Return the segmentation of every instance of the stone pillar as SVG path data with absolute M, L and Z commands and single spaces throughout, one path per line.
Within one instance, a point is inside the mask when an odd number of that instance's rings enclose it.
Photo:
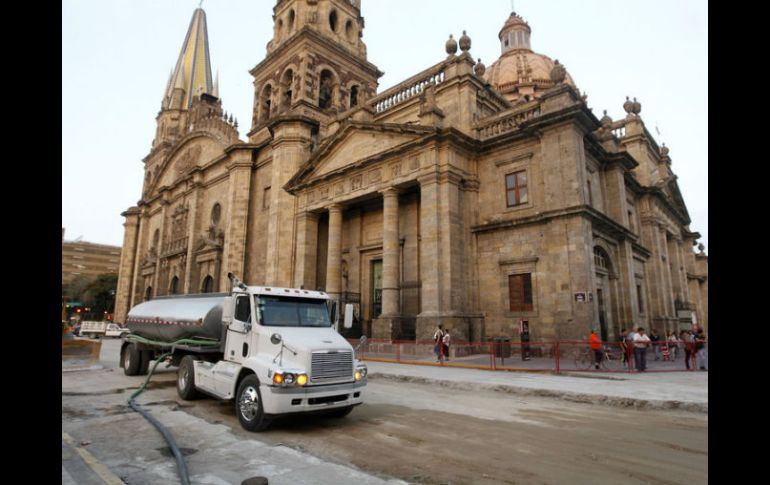
M 384 200 L 383 219 L 383 280 L 382 315 L 386 317 L 400 316 L 399 294 L 400 290 L 399 282 L 400 276 L 399 266 L 400 256 L 398 210 L 399 212 L 398 191 L 392 187 L 382 191 Z
M 193 265 L 195 245 L 195 236 L 197 229 L 198 206 L 200 199 L 200 182 L 194 183 L 191 206 L 188 220 L 188 238 L 186 264 L 183 290 L 185 294 L 196 293 L 200 292 L 200 281 L 192 281 L 193 275 Z M 200 171 L 196 175 L 200 181 Z
M 245 261 L 247 230 L 248 224 L 251 175 L 251 163 L 249 151 L 243 150 L 236 159 L 228 165 L 229 177 L 229 190 L 227 207 L 228 215 L 228 222 L 225 232 L 225 245 L 223 253 L 224 266 L 218 276 L 221 282 L 227 282 L 218 286 L 222 288 L 230 288 L 226 273 L 231 272 L 239 278 L 243 277 L 245 270 Z
M 373 323 L 373 338 L 397 340 L 401 337 L 400 300 L 400 253 L 398 212 L 399 208 L 398 193 L 397 189 L 391 187 L 381 191 L 383 198 L 383 277 L 382 300 L 382 314 Z
M 124 238 L 121 253 L 118 282 L 117 286 L 114 318 L 116 323 L 125 323 L 127 314 L 130 308 L 130 302 L 132 298 L 133 288 L 133 272 L 137 258 L 138 260 L 137 248 L 140 210 L 136 207 L 132 207 L 125 212 L 121 214 L 126 219 L 124 223 Z
M 138 227 L 137 242 L 135 248 L 136 257 L 134 259 L 131 284 L 131 297 L 129 300 L 129 309 L 139 303 L 143 300 L 142 288 L 138 287 L 141 275 L 140 272 L 141 256 L 146 250 L 146 235 L 148 223 L 148 216 L 145 208 L 141 209 L 141 213 L 138 218 Z
M 329 208 L 328 246 L 326 284 L 326 293 L 335 298 L 339 297 L 341 290 L 341 263 L 342 229 L 342 206 L 339 204 L 332 204 Z
M 297 215 L 297 240 L 295 260 L 296 264 L 294 279 L 294 287 L 299 288 L 303 286 L 306 289 L 315 290 L 316 282 L 316 266 L 318 234 L 318 215 L 310 212 L 304 212 Z
M 165 235 L 166 231 L 167 215 L 170 197 L 167 191 L 164 191 L 160 202 L 161 206 L 160 224 L 159 231 L 159 238 L 157 250 L 158 254 L 155 270 L 153 277 L 153 286 L 154 296 L 165 295 L 167 288 L 161 288 L 161 284 L 163 281 L 164 287 L 167 282 L 161 278 L 161 262 L 164 251 L 165 252 L 163 248 L 166 240 Z

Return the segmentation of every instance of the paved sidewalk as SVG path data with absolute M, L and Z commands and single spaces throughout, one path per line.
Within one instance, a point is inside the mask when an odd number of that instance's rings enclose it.
M 588 373 L 557 375 L 546 373 L 531 373 L 481 370 L 434 366 L 401 364 L 366 361 L 369 371 L 369 379 L 386 379 L 433 384 L 451 388 L 470 390 L 489 390 L 517 394 L 559 398 L 575 402 L 582 402 L 645 409 L 679 409 L 708 413 L 708 372 L 694 372 L 598 374 Z

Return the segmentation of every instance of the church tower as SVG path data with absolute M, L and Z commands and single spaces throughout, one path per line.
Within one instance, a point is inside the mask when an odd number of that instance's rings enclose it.
M 270 193 L 266 248 L 265 285 L 292 287 L 293 246 L 297 224 L 286 223 L 295 219 L 295 197 L 282 188 L 309 158 L 318 141 L 325 136 L 325 127 L 342 113 L 363 105 L 364 101 L 375 96 L 379 78 L 383 73 L 374 65 L 368 62 L 362 36 L 364 20 L 360 12 L 360 0 L 278 0 L 273 10 L 274 36 L 267 46 L 267 57 L 249 72 L 254 76 L 254 100 L 251 132 L 247 135 L 250 143 L 259 144 L 269 140 L 272 155 L 269 169 Z
M 362 40 L 364 23 L 360 10 L 360 0 L 278 0 L 274 8 L 274 36 L 267 46 L 267 57 L 249 72 L 254 76 L 254 99 L 251 137 L 277 115 L 296 111 L 301 104 L 317 113 L 310 116 L 319 121 L 361 105 L 364 99 L 375 97 L 378 84 L 377 80 L 383 73 L 367 61 L 366 47 Z
M 182 134 L 188 120 L 188 113 L 195 98 L 200 98 L 204 93 L 218 98 L 218 83 L 213 82 L 207 32 L 206 15 L 203 9 L 198 8 L 194 12 L 175 67 L 169 78 L 161 105 L 161 110 L 157 118 L 157 128 L 153 148 L 164 142 L 172 142 Z

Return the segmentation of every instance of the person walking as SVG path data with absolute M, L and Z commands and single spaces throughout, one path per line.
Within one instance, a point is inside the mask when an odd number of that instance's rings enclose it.
M 636 334 L 633 339 L 634 351 L 634 355 L 637 371 L 642 372 L 646 371 L 646 353 L 651 341 L 649 337 L 645 333 L 645 328 L 639 327 Z
M 696 361 L 700 370 L 707 370 L 707 359 L 706 336 L 702 328 L 699 328 L 694 336 L 693 340 L 695 344 L 694 348 L 696 355 Z
M 649 336 L 654 353 L 654 360 L 656 361 L 660 360 L 661 349 L 660 345 L 660 336 L 657 332 L 653 327 Z
M 690 364 L 692 357 L 694 353 L 694 344 L 691 337 L 690 332 L 686 330 L 682 330 L 681 335 L 682 344 L 683 344 L 685 352 L 685 359 L 686 369 L 690 371 Z
M 594 354 L 595 362 L 595 369 L 599 369 L 603 355 L 601 341 L 595 330 L 592 329 L 589 339 L 590 346 Z
M 679 344 L 680 342 L 677 336 L 675 331 L 672 330 L 667 340 L 668 340 L 669 347 L 671 351 L 671 361 L 675 361 L 677 356 L 679 353 Z
M 444 354 L 446 360 L 449 360 L 449 348 L 451 336 L 449 331 L 446 331 L 443 336 L 442 340 L 443 352 L 443 356 Z
M 621 362 L 624 368 L 628 368 L 629 364 L 630 356 L 631 351 L 628 345 L 628 334 L 627 329 L 623 328 L 620 333 L 619 339 L 619 347 L 621 355 Z
M 442 362 L 444 354 L 443 353 L 443 340 L 444 336 L 443 325 L 439 324 L 436 329 L 433 336 L 434 344 L 434 353 L 437 357 L 437 362 Z

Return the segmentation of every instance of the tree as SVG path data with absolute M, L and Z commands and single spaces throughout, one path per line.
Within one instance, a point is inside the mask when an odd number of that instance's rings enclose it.
M 89 284 L 84 293 L 83 302 L 87 304 L 91 310 L 90 312 L 94 318 L 101 319 L 105 313 L 112 313 L 117 285 L 118 276 L 114 274 L 101 274 Z

